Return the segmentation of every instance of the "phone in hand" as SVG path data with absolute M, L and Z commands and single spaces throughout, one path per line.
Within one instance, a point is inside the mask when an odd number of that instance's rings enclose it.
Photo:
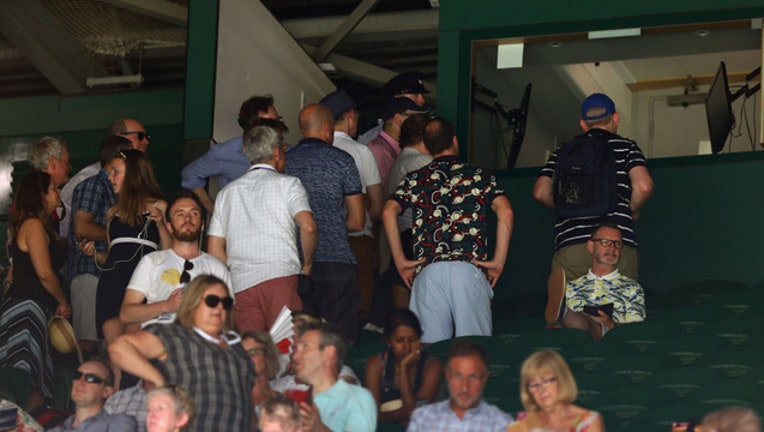
M 613 303 L 603 304 L 605 305 L 591 306 L 588 305 L 583 307 L 583 312 L 596 317 L 600 317 L 598 311 L 602 311 L 606 313 L 611 320 L 612 318 L 614 305 Z

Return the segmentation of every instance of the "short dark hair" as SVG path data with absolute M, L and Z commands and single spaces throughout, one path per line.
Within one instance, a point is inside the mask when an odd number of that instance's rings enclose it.
M 251 120 L 245 129 L 245 132 L 255 127 L 260 126 L 268 126 L 283 134 L 289 131 L 287 126 L 282 120 L 276 119 L 266 118 L 262 118 L 258 117 Z
M 115 376 L 109 361 L 107 358 L 99 356 L 95 357 L 92 357 L 85 362 L 91 362 L 100 364 L 104 367 L 106 371 L 106 376 L 102 378 L 104 378 L 108 386 L 114 386 Z
M 102 168 L 111 162 L 119 151 L 124 150 L 132 149 L 132 142 L 123 136 L 115 135 L 107 135 L 102 141 L 99 148 L 99 161 Z
M 452 344 L 449 350 L 449 360 L 455 357 L 461 357 L 473 355 L 478 355 L 485 365 L 486 369 L 488 369 L 490 365 L 490 357 L 486 348 L 482 345 L 469 339 L 459 339 Z
M 425 145 L 430 152 L 434 156 L 438 155 L 451 147 L 455 133 L 453 126 L 445 118 L 437 117 L 428 121 L 424 127 L 423 138 Z
M 399 143 L 401 148 L 413 146 L 423 139 L 424 131 L 424 126 L 427 124 L 429 117 L 423 114 L 414 114 L 410 116 L 402 123 L 401 127 Z
M 411 327 L 421 339 L 423 332 L 418 317 L 410 309 L 404 308 L 400 308 L 392 311 L 389 315 L 384 328 L 384 334 L 385 339 L 389 339 L 397 327 L 404 326 Z
M 165 213 L 165 218 L 168 223 L 171 219 L 171 209 L 178 200 L 187 198 L 192 200 L 199 206 L 201 213 L 201 217 L 202 221 L 206 220 L 206 210 L 199 198 L 194 192 L 186 188 L 181 188 L 176 194 L 171 202 L 169 202 L 166 208 Z
M 322 350 L 329 346 L 334 346 L 336 353 L 336 360 L 335 367 L 338 375 L 344 363 L 348 349 L 348 344 L 338 330 L 337 327 L 331 324 L 320 324 L 316 325 L 310 325 L 305 331 L 314 330 L 319 331 L 319 348 Z
M 238 117 L 238 123 L 243 130 L 247 130 L 250 122 L 254 119 L 260 117 L 260 112 L 267 112 L 269 107 L 274 106 L 274 99 L 272 95 L 267 94 L 265 95 L 256 95 L 251 97 L 242 103 Z

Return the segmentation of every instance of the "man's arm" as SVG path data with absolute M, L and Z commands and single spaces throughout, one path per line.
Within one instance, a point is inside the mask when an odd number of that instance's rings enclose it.
M 193 161 L 184 168 L 181 173 L 182 181 L 182 187 L 190 189 L 197 195 L 208 212 L 212 213 L 215 204 L 205 189 L 206 181 L 210 176 L 219 175 L 219 163 L 214 153 L 211 148 L 208 152 Z
M 74 235 L 79 238 L 96 241 L 107 241 L 107 232 L 106 227 L 95 222 L 94 222 L 92 214 L 86 211 L 80 210 L 74 211 L 73 222 Z
M 318 242 L 318 233 L 316 224 L 312 212 L 308 211 L 299 211 L 294 217 L 300 229 L 300 239 L 303 256 L 302 273 L 306 275 L 310 274 L 312 267 L 315 249 Z
M 553 196 L 553 182 L 552 178 L 544 175 L 538 177 L 533 189 L 533 195 L 536 200 L 542 204 L 548 207 L 553 208 L 555 207 Z
M 226 244 L 226 240 L 224 237 L 220 237 L 212 235 L 207 235 L 207 245 L 208 253 L 218 259 L 225 264 L 227 264 Z
M 640 215 L 641 209 L 651 196 L 653 192 L 654 184 L 649 172 L 645 166 L 637 166 L 628 171 L 628 173 L 632 188 L 632 191 L 630 205 L 633 219 L 638 220 Z
M 507 256 L 511 236 L 513 228 L 513 211 L 510 203 L 506 196 L 501 195 L 494 199 L 491 207 L 498 219 L 494 255 L 492 260 L 488 261 L 481 261 L 473 260 L 473 263 L 479 267 L 486 269 L 489 283 L 494 287 L 503 271 Z
M 347 212 L 347 226 L 348 232 L 353 232 L 363 230 L 365 223 L 365 208 L 362 194 L 358 193 L 353 195 L 344 195 L 344 202 Z
M 385 204 L 382 214 L 382 220 L 396 268 L 407 286 L 410 290 L 413 279 L 415 267 L 426 260 L 423 258 L 417 261 L 411 261 L 406 258 L 400 238 L 399 225 L 398 227 L 397 217 L 403 209 L 397 201 L 390 199 Z
M 139 291 L 133 289 L 127 288 L 120 311 L 119 317 L 123 324 L 138 323 L 154 318 L 165 313 L 173 313 L 177 312 L 181 301 L 183 288 L 178 288 L 171 293 L 169 298 L 163 301 L 147 304 L 142 304 L 146 296 Z
M 369 202 L 368 212 L 372 221 L 377 222 L 381 222 L 381 216 L 384 205 L 384 196 L 382 184 L 380 183 L 373 185 L 368 185 L 366 191 Z
M 206 210 L 210 214 L 214 212 L 214 202 L 210 195 L 209 195 L 204 187 L 199 187 L 201 188 L 196 188 L 191 191 L 195 193 Z

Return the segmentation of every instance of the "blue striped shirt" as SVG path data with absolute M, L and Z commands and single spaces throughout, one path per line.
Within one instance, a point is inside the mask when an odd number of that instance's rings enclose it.
M 615 157 L 619 198 L 616 210 L 603 216 L 595 216 L 568 218 L 557 217 L 554 229 L 554 252 L 564 247 L 587 242 L 595 228 L 604 223 L 616 225 L 620 230 L 625 244 L 634 248 L 638 247 L 630 206 L 632 188 L 628 173 L 633 168 L 647 165 L 645 157 L 638 145 L 633 141 L 616 135 L 607 141 L 612 147 Z M 554 179 L 557 162 L 557 150 L 549 158 L 539 175 L 549 177 Z

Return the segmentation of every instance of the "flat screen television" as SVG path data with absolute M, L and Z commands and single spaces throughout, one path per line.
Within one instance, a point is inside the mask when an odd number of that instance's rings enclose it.
M 725 63 L 720 61 L 720 65 L 706 97 L 705 102 L 710 141 L 712 150 L 714 154 L 720 152 L 724 146 L 730 133 L 734 123 L 734 117 L 731 104 L 731 95 L 730 95 Z

